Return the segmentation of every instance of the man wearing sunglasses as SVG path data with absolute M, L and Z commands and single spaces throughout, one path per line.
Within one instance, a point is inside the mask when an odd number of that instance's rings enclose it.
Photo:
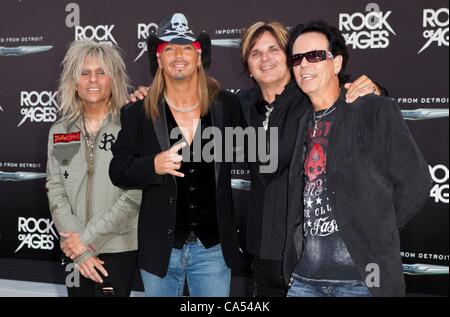
M 238 94 L 245 119 L 250 126 L 258 128 L 263 127 L 268 133 L 273 129 L 278 129 L 278 169 L 273 173 L 259 173 L 259 162 L 248 162 L 252 181 L 249 196 L 250 205 L 247 212 L 246 241 L 246 250 L 254 257 L 253 266 L 253 296 L 268 297 L 286 296 L 288 282 L 291 272 L 283 271 L 283 252 L 285 247 L 287 199 L 287 184 L 289 167 L 292 156 L 299 121 L 305 110 L 310 108 L 310 103 L 306 95 L 300 90 L 291 76 L 287 61 L 286 49 L 288 37 L 288 32 L 283 24 L 276 22 L 256 22 L 248 27 L 244 33 L 240 45 L 241 61 L 247 73 L 256 85 L 252 89 L 241 90 Z M 346 97 L 352 102 L 360 96 L 375 92 L 380 94 L 380 89 L 366 76 L 362 76 L 353 82 L 346 85 L 347 91 Z
M 250 25 L 243 34 L 240 47 L 241 60 L 244 68 L 255 84 L 253 88 L 240 91 L 238 95 L 247 124 L 254 127 L 262 127 L 268 132 L 273 128 L 278 129 L 278 167 L 275 173 L 259 173 L 259 162 L 248 163 L 252 176 L 252 183 L 250 191 L 250 200 L 252 206 L 248 208 L 245 243 L 246 251 L 254 257 L 252 290 L 253 296 L 264 297 L 284 297 L 287 292 L 287 284 L 291 271 L 283 271 L 283 252 L 285 247 L 287 202 L 286 198 L 288 170 L 292 156 L 299 119 L 310 106 L 310 102 L 291 77 L 286 50 L 288 32 L 283 24 L 276 22 L 263 22 L 259 21 Z M 347 101 L 353 102 L 360 96 L 373 93 L 380 94 L 381 89 L 366 76 L 360 76 L 352 83 L 345 84 Z M 128 97 L 133 101 L 144 98 L 148 93 L 148 88 L 141 87 Z
M 301 118 L 289 174 L 288 226 L 287 246 L 286 263 L 293 269 L 288 296 L 404 296 L 405 290 L 400 253 L 399 231 L 423 206 L 428 197 L 431 182 L 427 164 L 411 135 L 403 119 L 398 105 L 391 99 L 374 95 L 368 95 L 360 98 L 351 106 L 347 105 L 343 85 L 346 81 L 345 69 L 348 59 L 348 53 L 344 39 L 338 29 L 320 21 L 298 26 L 291 33 L 288 45 L 288 52 L 295 80 L 304 93 L 308 95 L 312 105 Z

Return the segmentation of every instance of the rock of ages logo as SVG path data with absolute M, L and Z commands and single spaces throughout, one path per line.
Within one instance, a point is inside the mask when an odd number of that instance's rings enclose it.
M 449 46 L 449 8 L 441 8 L 437 10 L 431 9 L 424 9 L 423 12 L 423 36 L 426 41 L 422 48 L 418 51 L 418 55 L 419 54 L 426 50 L 432 43 L 439 47 L 444 46 Z
M 66 7 L 65 11 L 68 12 L 65 22 L 67 27 L 74 28 L 74 32 L 75 40 L 87 39 L 95 41 L 101 43 L 105 43 L 119 45 L 113 35 L 113 30 L 116 25 L 90 25 L 80 26 L 80 6 L 76 3 L 68 3 Z
M 368 3 L 365 9 L 365 12 L 343 13 L 339 13 L 339 27 L 346 41 L 346 44 L 354 49 L 366 49 L 387 48 L 390 42 L 390 35 L 396 35 L 388 20 L 392 13 L 392 11 L 381 12 L 379 5 L 375 3 Z
M 147 24 L 143 23 L 139 23 L 137 26 L 137 38 L 138 40 L 137 45 L 139 52 L 137 56 L 134 60 L 134 62 L 135 62 L 143 56 L 146 51 L 147 53 L 147 42 L 146 40 L 151 30 L 157 31 L 158 25 L 155 23 L 151 23 Z
M 118 45 L 112 33 L 113 28 L 114 29 L 115 25 L 100 25 L 94 26 L 88 25 L 86 26 L 75 26 L 75 40 L 79 40 L 84 39 L 93 40 L 100 43 L 105 43 Z
M 430 192 L 430 197 L 433 198 L 436 203 L 442 203 L 449 204 L 449 186 L 448 182 L 449 178 L 449 171 L 448 167 L 442 164 L 439 164 L 434 166 L 429 166 L 429 170 L 434 184 Z
M 22 116 L 22 118 L 18 125 L 19 128 L 25 121 L 33 122 L 52 122 L 56 121 L 58 108 L 57 101 L 57 91 L 20 91 L 20 113 Z
M 52 250 L 55 246 L 54 239 L 58 240 L 58 237 L 54 229 L 52 220 L 47 218 L 32 218 L 18 217 L 18 239 L 20 243 L 14 253 L 16 253 L 24 247 L 28 249 Z

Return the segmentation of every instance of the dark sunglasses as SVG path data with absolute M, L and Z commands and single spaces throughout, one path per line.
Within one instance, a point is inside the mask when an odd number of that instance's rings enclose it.
M 290 62 L 292 66 L 296 66 L 300 65 L 303 59 L 303 57 L 305 57 L 309 63 L 315 63 L 328 59 L 333 59 L 333 55 L 331 52 L 323 50 L 313 50 L 315 51 L 310 51 L 305 53 L 299 54 L 295 54 L 290 57 Z

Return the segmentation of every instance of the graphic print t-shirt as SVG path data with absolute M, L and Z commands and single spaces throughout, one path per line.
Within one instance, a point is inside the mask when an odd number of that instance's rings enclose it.
M 339 225 L 336 221 L 333 204 L 327 186 L 327 153 L 330 134 L 335 116 L 334 111 L 325 116 L 318 122 L 316 131 L 314 134 L 314 123 L 312 119 L 308 129 L 306 160 L 304 164 L 305 178 L 305 186 L 303 195 L 304 205 L 303 231 L 304 237 L 302 256 L 297 264 L 294 272 L 298 275 L 309 279 L 337 281 L 350 281 L 361 280 L 361 276 L 354 263 L 340 234 Z M 316 117 L 321 115 L 324 111 L 316 113 Z

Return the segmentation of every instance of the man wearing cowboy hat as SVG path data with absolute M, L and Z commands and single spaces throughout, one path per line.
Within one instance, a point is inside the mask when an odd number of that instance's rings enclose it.
M 239 260 L 238 237 L 234 219 L 231 186 L 231 163 L 207 160 L 197 155 L 202 153 L 210 139 L 200 139 L 206 129 L 215 128 L 224 133 L 225 127 L 240 127 L 240 106 L 237 97 L 221 89 L 218 82 L 206 74 L 205 70 L 211 63 L 211 41 L 209 35 L 203 32 L 197 36 L 191 27 L 186 16 L 180 13 L 176 13 L 161 21 L 157 33 L 150 34 L 148 41 L 148 50 L 151 72 L 154 78 L 147 97 L 125 107 L 121 115 L 122 129 L 112 150 L 114 157 L 110 165 L 110 176 L 113 183 L 118 187 L 143 189 L 143 197 L 139 218 L 138 241 L 138 262 L 147 296 L 182 296 L 186 278 L 190 296 L 229 296 L 231 268 Z M 184 147 L 181 156 L 178 152 Z M 215 147 L 215 151 L 223 150 Z

